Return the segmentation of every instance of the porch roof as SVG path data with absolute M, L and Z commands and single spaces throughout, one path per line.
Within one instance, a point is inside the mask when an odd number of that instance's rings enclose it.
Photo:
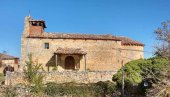
M 56 51 L 55 54 L 73 54 L 71 55 L 75 54 L 82 55 L 88 54 L 84 51 L 80 49 L 82 48 L 63 48 L 59 47 Z

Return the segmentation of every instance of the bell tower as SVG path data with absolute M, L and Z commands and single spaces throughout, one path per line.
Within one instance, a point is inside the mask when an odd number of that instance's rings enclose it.
M 45 27 L 46 29 L 45 21 L 43 20 L 35 20 L 30 17 L 32 16 L 26 16 L 25 19 L 24 25 L 24 29 L 23 36 L 28 37 L 26 36 L 33 35 L 42 35 L 42 32 L 43 34 Z
M 21 55 L 20 62 L 21 66 L 20 64 L 20 69 L 18 69 L 22 71 L 25 65 L 26 65 L 25 61 L 28 60 L 28 54 L 29 54 L 31 53 L 30 48 L 30 44 L 31 46 L 30 41 L 31 39 L 27 37 L 30 36 L 35 36 L 42 35 L 44 32 L 45 27 L 46 29 L 45 21 L 41 20 L 36 20 L 32 19 L 30 15 L 28 16 L 26 16 L 24 22 L 24 30 L 22 34 L 21 41 Z
M 40 35 L 44 32 L 44 28 L 46 28 L 45 21 L 41 20 L 30 20 L 29 23 L 29 35 Z

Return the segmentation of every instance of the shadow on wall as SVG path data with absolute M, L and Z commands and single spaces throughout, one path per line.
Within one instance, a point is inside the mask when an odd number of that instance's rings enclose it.
M 56 62 L 55 55 L 53 55 L 47 63 L 46 66 L 49 72 L 50 68 L 51 67 L 55 68 L 56 66 Z
M 66 58 L 70 57 L 70 56 L 74 58 L 75 62 L 74 60 L 74 66 L 75 64 L 74 69 L 67 68 L 71 70 L 78 69 L 80 69 L 80 59 L 81 61 L 83 57 L 80 55 L 57 55 L 57 60 L 56 59 L 55 53 L 49 60 L 46 64 L 45 66 L 46 66 L 48 71 L 54 70 L 58 70 L 57 66 L 56 65 L 58 65 L 60 67 L 64 69 L 68 69 L 65 67 L 65 64 Z M 68 66 L 69 68 L 70 62 L 69 60 L 68 64 L 69 62 Z M 56 64 L 56 60 L 57 62 L 57 64 Z
M 46 64 L 45 66 L 46 66 L 48 71 L 53 70 L 57 70 L 57 66 L 55 66 L 58 64 L 60 67 L 65 68 L 63 65 L 62 66 L 60 60 L 61 62 L 61 55 L 58 55 L 57 60 L 57 64 L 56 63 L 56 58 L 54 54 Z M 51 70 L 51 68 L 52 68 L 52 69 Z

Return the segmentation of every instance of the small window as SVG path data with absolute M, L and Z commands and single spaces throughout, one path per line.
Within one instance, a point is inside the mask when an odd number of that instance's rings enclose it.
M 49 43 L 45 43 L 44 46 L 45 49 L 49 49 Z

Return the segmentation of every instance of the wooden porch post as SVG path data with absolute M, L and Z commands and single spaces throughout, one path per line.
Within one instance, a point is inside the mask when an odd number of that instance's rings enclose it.
M 55 57 L 57 70 L 58 70 L 58 55 L 56 53 Z
M 85 65 L 85 72 L 86 70 L 86 55 L 84 55 Z

